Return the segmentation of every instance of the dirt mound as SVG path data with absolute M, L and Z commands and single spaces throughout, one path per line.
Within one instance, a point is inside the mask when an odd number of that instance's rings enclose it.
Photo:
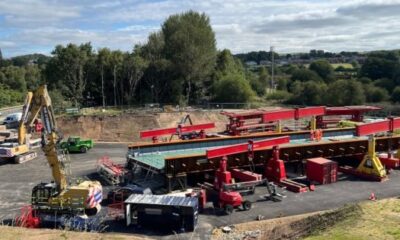
M 65 136 L 69 136 L 76 135 L 85 138 L 90 138 L 96 141 L 115 142 L 135 142 L 140 141 L 139 135 L 139 131 L 158 128 L 176 127 L 178 122 L 189 113 L 194 124 L 213 122 L 217 125 L 213 132 L 224 131 L 227 120 L 225 116 L 221 115 L 219 111 L 195 111 L 191 112 L 175 112 L 169 113 L 165 112 L 161 113 L 125 113 L 114 115 L 109 115 L 73 116 L 66 116 L 58 117 L 57 120 L 58 125 Z

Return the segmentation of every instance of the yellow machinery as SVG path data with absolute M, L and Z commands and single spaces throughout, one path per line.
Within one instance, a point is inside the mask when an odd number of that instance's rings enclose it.
M 97 181 L 83 181 L 74 185 L 69 183 L 65 173 L 65 157 L 64 153 L 58 146 L 61 140 L 60 134 L 57 130 L 57 128 L 50 97 L 49 96 L 45 85 L 40 87 L 33 93 L 28 93 L 28 100 L 24 110 L 25 122 L 30 123 L 40 115 L 44 128 L 42 132 L 42 149 L 51 168 L 54 182 L 50 183 L 41 183 L 34 187 L 32 191 L 32 208 L 40 215 L 47 214 L 52 216 L 57 215 L 78 215 L 82 214 L 93 215 L 97 213 L 100 208 L 100 204 L 102 200 L 102 185 Z M 19 132 L 21 140 L 27 130 L 24 125 Z
M 362 161 L 357 168 L 356 171 L 362 174 L 374 176 L 378 178 L 382 179 L 386 178 L 386 171 L 378 157 L 375 150 L 376 141 L 374 136 L 370 134 L 368 141 L 368 152 L 364 157 Z
M 355 127 L 361 123 L 359 122 L 352 121 L 348 120 L 341 120 L 337 125 L 337 127 L 342 128 L 351 127 Z
M 30 91 L 27 95 L 24 106 L 23 107 L 23 111 L 21 119 L 19 123 L 18 134 L 18 143 L 9 143 L 3 144 L 0 148 L 0 158 L 12 159 L 16 163 L 21 163 L 37 158 L 37 153 L 30 150 L 34 147 L 30 140 L 30 131 L 28 131 L 32 125 L 35 118 L 28 118 L 28 109 L 32 99 L 32 94 Z

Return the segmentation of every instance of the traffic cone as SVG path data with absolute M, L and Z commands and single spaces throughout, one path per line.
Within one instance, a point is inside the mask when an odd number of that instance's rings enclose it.
M 377 200 L 376 199 L 375 195 L 372 191 L 369 198 L 369 200 L 373 201 Z

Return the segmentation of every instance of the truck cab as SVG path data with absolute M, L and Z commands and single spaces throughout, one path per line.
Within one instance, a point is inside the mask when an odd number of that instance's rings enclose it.
M 87 140 L 82 140 L 80 137 L 76 136 L 70 136 L 67 141 L 61 143 L 61 148 L 69 152 L 75 152 L 86 153 L 87 151 L 93 147 L 93 142 L 91 139 Z

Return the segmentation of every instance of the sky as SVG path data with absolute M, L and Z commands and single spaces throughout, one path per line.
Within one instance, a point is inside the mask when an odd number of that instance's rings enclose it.
M 5 58 L 24 54 L 39 53 L 49 55 L 57 44 L 80 43 L 91 42 L 95 49 L 102 47 L 131 51 L 134 45 L 145 43 L 149 33 L 158 31 L 166 18 L 170 15 L 192 10 L 206 13 L 210 18 L 212 27 L 215 31 L 218 49 L 228 48 L 234 53 L 239 53 L 269 49 L 272 44 L 278 53 L 307 52 L 312 49 L 321 49 L 332 52 L 349 51 L 364 51 L 400 48 L 400 0 L 339 0 L 335 1 L 325 0 L 195 0 L 191 1 L 177 0 L 118 0 L 114 1 L 98 0 L 0 0 L 0 48 Z

